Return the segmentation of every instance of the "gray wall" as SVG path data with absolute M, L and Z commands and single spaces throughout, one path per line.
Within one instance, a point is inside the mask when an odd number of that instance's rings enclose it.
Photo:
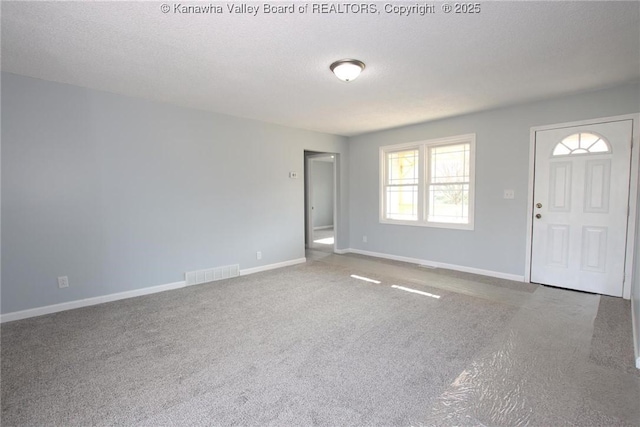
M 353 137 L 349 141 L 350 242 L 352 248 L 459 265 L 511 274 L 524 275 L 530 128 L 535 126 L 640 112 L 640 84 L 635 83 L 604 90 L 484 112 Z M 379 159 L 378 148 L 385 145 L 458 135 L 476 132 L 476 167 L 475 230 L 471 231 L 382 224 L 378 221 L 379 201 Z M 515 200 L 503 199 L 504 189 L 515 189 Z M 368 243 L 363 243 L 362 235 L 367 235 Z
M 312 191 L 313 199 L 313 227 L 320 227 L 333 226 L 333 199 L 334 195 L 333 172 L 333 162 L 313 160 L 310 163 L 310 172 L 312 175 L 312 183 L 313 187 Z
M 237 263 L 245 269 L 304 257 L 304 149 L 339 153 L 339 171 L 346 177 L 347 157 L 346 138 L 299 130 L 254 121 L 188 109 L 3 73 L 2 78 L 2 248 L 2 314 L 9 312 L 184 280 L 184 272 Z M 348 195 L 344 179 L 339 184 L 338 226 L 344 231 L 337 247 L 348 247 Z M 58 290 L 56 277 L 68 274 L 71 287 Z M 288 171 L 298 171 L 299 179 L 288 179 Z M 256 251 L 262 251 L 262 260 L 256 260 Z

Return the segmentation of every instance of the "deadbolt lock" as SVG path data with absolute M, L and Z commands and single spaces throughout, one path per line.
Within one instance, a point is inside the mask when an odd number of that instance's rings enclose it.
M 543 216 L 542 215 L 538 213 L 538 214 L 535 215 L 537 219 L 539 219 Z
M 542 208 L 542 204 L 541 203 L 537 203 L 536 206 L 538 208 Z

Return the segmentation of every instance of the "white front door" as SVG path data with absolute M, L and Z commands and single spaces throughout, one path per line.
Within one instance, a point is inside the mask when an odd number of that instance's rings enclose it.
M 632 120 L 625 120 L 597 124 L 538 131 L 535 137 L 535 156 L 533 225 L 531 271 L 531 282 L 621 297 L 623 288 L 629 193 L 629 184 L 632 132 Z

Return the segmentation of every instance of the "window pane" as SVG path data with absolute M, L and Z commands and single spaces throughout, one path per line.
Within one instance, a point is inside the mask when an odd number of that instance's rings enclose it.
M 609 148 L 606 143 L 602 140 L 598 140 L 597 142 L 590 147 L 589 151 L 593 153 L 598 152 L 608 152 Z
M 416 221 L 418 217 L 417 215 L 418 201 L 418 185 L 411 185 L 409 186 L 395 186 L 386 188 L 386 209 L 385 216 L 387 219 L 406 220 L 411 220 Z
M 571 150 L 561 143 L 558 143 L 554 150 L 553 155 L 553 156 L 566 155 L 570 154 L 571 152 Z
M 457 223 L 468 223 L 469 219 L 469 184 L 434 184 L 429 186 L 429 207 L 428 220 L 434 222 Z
M 431 165 L 430 163 L 431 177 L 431 183 L 460 183 L 469 181 L 469 174 L 470 144 L 456 144 L 454 145 L 438 146 L 430 149 Z
M 391 185 L 418 184 L 419 168 L 418 166 L 419 152 L 416 148 L 415 150 L 388 153 L 387 161 L 388 169 L 387 184 Z
M 553 152 L 553 156 L 573 155 L 577 154 L 600 153 L 607 153 L 611 151 L 609 147 L 608 143 L 595 134 L 587 133 L 576 133 L 564 139 L 556 145 Z
M 581 133 L 580 136 L 580 148 L 587 149 L 592 145 L 599 139 L 601 139 L 599 137 L 593 134 L 589 133 Z
M 579 141 L 580 137 L 579 134 L 574 134 L 570 136 L 563 139 L 562 143 L 567 146 L 570 150 L 575 150 L 573 149 L 579 148 Z

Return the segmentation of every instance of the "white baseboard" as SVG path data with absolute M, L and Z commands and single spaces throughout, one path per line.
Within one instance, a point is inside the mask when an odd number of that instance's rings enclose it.
M 184 281 L 148 287 L 139 289 L 100 296 L 40 307 L 8 313 L 0 315 L 0 323 L 8 322 L 79 308 L 110 302 L 130 298 L 186 287 L 185 281 Z M 306 262 L 306 258 L 300 258 L 283 262 L 252 268 L 240 270 L 240 275 L 245 275 L 298 264 Z
M 240 275 L 242 276 L 275 269 L 299 264 L 307 262 L 304 256 L 303 258 L 295 259 L 277 263 L 246 269 L 240 269 Z
M 89 298 L 24 310 L 4 314 L 0 315 L 0 323 L 24 319 L 73 309 L 95 305 L 114 301 L 146 295 L 185 287 L 185 282 L 181 281 L 167 284 L 154 286 L 128 291 L 110 294 L 102 296 Z
M 334 251 L 337 253 L 352 253 L 375 257 L 422 265 L 435 268 L 440 268 L 464 272 L 515 281 L 524 282 L 524 276 L 475 268 L 471 267 L 426 260 L 421 259 L 374 252 L 350 248 L 349 249 L 339 250 L 342 252 Z
M 631 304 L 632 315 L 631 313 L 632 320 L 632 327 L 634 347 L 635 354 L 636 360 L 636 368 L 640 370 L 640 324 L 637 322 L 640 322 L 640 319 L 636 317 L 635 313 L 636 313 L 635 301 L 638 299 L 634 299 L 632 295 Z
M 314 232 L 316 230 L 331 229 L 335 227 L 332 225 L 328 225 L 326 226 L 321 226 L 315 227 L 313 228 Z
M 351 249 L 339 249 L 335 248 L 333 252 L 337 254 L 346 254 L 351 252 Z

